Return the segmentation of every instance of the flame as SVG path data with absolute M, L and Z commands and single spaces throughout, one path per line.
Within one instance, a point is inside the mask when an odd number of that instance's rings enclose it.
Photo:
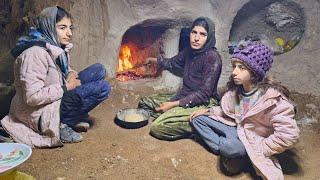
M 145 59 L 149 56 L 150 52 L 150 49 L 139 49 L 136 45 L 131 43 L 129 43 L 121 45 L 119 53 L 118 64 L 116 80 L 123 81 L 136 80 L 145 77 L 149 76 L 149 77 L 154 75 L 151 72 L 156 72 L 155 68 L 154 67 L 145 65 Z
M 118 63 L 119 61 L 117 72 L 121 72 L 128 69 L 132 69 L 134 67 L 132 63 L 129 61 L 132 61 L 131 51 L 128 45 L 122 45 L 120 51 L 119 55 L 119 59 Z

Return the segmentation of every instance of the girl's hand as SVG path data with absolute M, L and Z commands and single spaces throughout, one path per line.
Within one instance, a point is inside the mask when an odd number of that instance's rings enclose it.
M 197 117 L 197 116 L 204 115 L 208 115 L 209 113 L 208 114 L 208 109 L 200 109 L 198 110 L 193 112 L 190 116 L 190 121 L 193 121 L 191 120 Z
M 66 86 L 68 91 L 71 90 L 72 90 L 81 85 L 81 81 L 80 80 L 73 77 L 71 78 L 67 81 Z
M 78 73 L 75 71 L 70 71 L 67 76 L 66 80 L 67 82 L 71 79 L 74 78 L 74 79 L 78 78 Z
M 159 107 L 155 109 L 157 113 L 158 112 L 165 112 L 175 107 L 179 106 L 179 101 L 175 101 L 173 102 L 168 102 L 162 103 Z

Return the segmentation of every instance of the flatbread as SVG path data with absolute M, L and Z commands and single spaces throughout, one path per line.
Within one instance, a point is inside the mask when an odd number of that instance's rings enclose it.
M 129 122 L 140 122 L 144 120 L 144 116 L 140 114 L 127 114 L 129 115 L 125 115 L 124 121 Z

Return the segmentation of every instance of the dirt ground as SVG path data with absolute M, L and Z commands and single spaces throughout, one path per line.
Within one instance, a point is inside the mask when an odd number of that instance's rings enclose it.
M 105 101 L 93 110 L 91 114 L 96 120 L 95 126 L 86 133 L 83 134 L 84 138 L 83 142 L 74 144 L 65 144 L 63 148 L 49 149 L 34 149 L 31 158 L 17 169 L 33 176 L 37 179 L 43 180 L 86 179 L 183 179 L 187 180 L 202 179 L 251 179 L 250 173 L 244 173 L 232 177 L 228 177 L 223 174 L 218 167 L 218 163 L 219 157 L 210 153 L 201 145 L 196 141 L 189 139 L 170 142 L 157 140 L 148 134 L 150 123 L 143 128 L 130 130 L 121 128 L 114 123 L 114 119 L 116 112 L 120 109 L 128 107 L 136 107 L 139 97 L 155 92 L 149 88 L 142 88 L 131 90 L 126 90 L 120 89 L 113 81 L 113 90 L 110 98 Z M 319 123 L 316 122 L 320 114 L 319 108 L 320 102 L 319 98 L 308 95 L 302 95 L 294 92 L 293 97 L 298 102 L 298 114 L 297 119 L 302 119 L 299 123 L 301 130 L 301 136 L 300 141 L 291 152 L 283 160 L 283 168 L 286 172 L 285 179 L 320 179 L 320 174 L 319 170 L 320 164 L 320 139 L 319 141 L 320 128 Z

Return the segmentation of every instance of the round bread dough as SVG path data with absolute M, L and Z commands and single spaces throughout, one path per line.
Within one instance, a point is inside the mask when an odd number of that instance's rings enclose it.
M 126 114 L 124 120 L 127 122 L 139 122 L 144 120 L 144 119 L 143 115 L 139 114 L 128 114 L 127 116 Z

